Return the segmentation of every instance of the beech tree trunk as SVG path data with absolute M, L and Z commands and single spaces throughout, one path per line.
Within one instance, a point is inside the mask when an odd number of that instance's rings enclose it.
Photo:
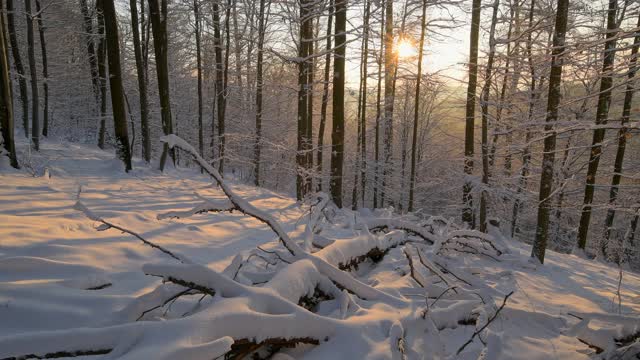
M 28 52 L 28 56 L 30 72 L 31 94 L 31 113 L 32 117 L 31 136 L 31 140 L 35 150 L 39 151 L 40 132 L 39 111 L 38 81 L 35 54 L 35 47 L 33 25 L 33 21 L 34 19 L 31 6 L 31 0 L 25 0 L 25 11 L 27 31 Z
M 395 101 L 394 97 L 395 91 L 394 87 L 395 83 L 396 63 L 397 58 L 394 52 L 393 13 L 393 0 L 386 0 L 385 3 L 385 61 L 384 102 L 384 157 L 382 181 L 381 202 L 381 206 L 384 206 L 387 194 L 390 191 L 387 188 L 389 180 L 393 148 L 393 121 L 394 105 Z
M 230 49 L 230 22 L 231 0 L 227 0 L 227 7 L 225 13 L 225 48 L 224 63 L 222 95 L 222 106 L 219 112 L 220 118 L 219 116 L 218 130 L 220 139 L 219 140 L 219 154 L 220 160 L 218 170 L 223 177 L 224 175 L 225 151 L 226 145 L 225 128 L 226 106 L 226 100 L 228 93 L 228 76 Z
M 486 233 L 488 225 L 487 222 L 487 210 L 488 196 L 487 189 L 489 185 L 489 155 L 488 132 L 489 110 L 489 98 L 491 89 L 493 73 L 493 67 L 496 49 L 495 40 L 495 31 L 497 20 L 499 0 L 495 0 L 494 4 L 489 37 L 489 51 L 485 74 L 485 82 L 482 91 L 482 100 L 481 104 L 482 114 L 481 144 L 482 158 L 482 181 L 483 187 L 481 191 L 480 208 L 480 231 Z
M 608 244 L 611 238 L 611 232 L 616 214 L 615 203 L 617 199 L 622 174 L 627 138 L 630 135 L 628 125 L 630 119 L 632 102 L 635 91 L 635 76 L 638 69 L 637 64 L 638 51 L 640 47 L 640 33 L 636 33 L 632 49 L 627 78 L 627 84 L 625 93 L 621 123 L 621 127 L 618 133 L 618 142 L 615 160 L 614 161 L 614 173 L 612 177 L 608 203 L 609 205 L 605 220 L 605 231 L 604 238 L 601 250 L 603 254 L 607 255 Z M 640 28 L 640 15 L 636 26 Z
M 106 136 L 107 88 L 107 66 L 106 62 L 107 50 L 105 28 L 105 23 L 103 11 L 101 9 L 97 9 L 97 33 L 99 37 L 97 51 L 98 83 L 100 98 L 100 113 L 99 115 L 100 121 L 98 146 L 103 150 L 105 146 Z M 98 7 L 98 0 L 96 0 L 96 7 Z
M 382 79 L 382 70 L 384 46 L 385 42 L 381 39 L 378 57 L 377 87 L 376 106 L 375 138 L 374 163 L 375 163 L 374 172 L 373 195 L 373 207 L 374 209 L 378 207 L 378 187 L 380 168 L 380 139 L 381 115 Z M 380 36 L 383 37 L 385 26 L 385 7 L 381 5 L 381 23 Z
M 5 18 L 0 14 L 0 100 L 0 130 L 2 137 L 2 145 L 7 153 L 11 166 L 17 169 L 19 168 L 16 155 L 14 136 L 14 125 L 13 104 L 11 82 L 9 74 L 10 67 L 8 55 L 8 49 Z M 2 9 L 4 0 L 0 0 L 0 9 Z
M 613 84 L 612 72 L 615 58 L 615 51 L 617 35 L 617 23 L 616 18 L 618 6 L 618 0 L 610 0 L 608 9 L 606 41 L 604 50 L 597 109 L 595 122 L 596 126 L 607 124 L 609 110 L 611 99 L 611 92 Z M 592 209 L 592 204 L 595 188 L 594 188 L 605 132 L 605 128 L 596 128 L 593 133 L 593 137 L 588 166 L 585 186 L 583 203 L 578 232 L 578 247 L 583 250 L 586 246 Z M 603 256 L 606 252 L 603 245 L 600 250 Z
M 542 167 L 542 172 L 540 184 L 536 234 L 532 249 L 531 256 L 536 258 L 543 264 L 547 245 L 550 207 L 550 197 L 552 193 L 553 176 L 554 168 L 556 144 L 556 134 L 554 130 L 554 124 L 558 117 L 558 109 L 560 100 L 563 63 L 563 57 L 565 49 L 565 36 L 567 28 L 568 12 L 569 0 L 558 0 L 557 5 L 557 9 L 553 39 L 553 45 L 551 69 L 549 80 L 549 87 L 546 122 L 544 130 L 545 134 Z
M 162 125 L 164 134 L 168 135 L 173 133 L 173 128 L 171 110 L 168 68 L 167 49 L 168 45 L 167 34 L 167 0 L 149 0 L 148 2 L 152 26 L 154 47 L 156 62 L 156 69 L 161 110 Z M 160 161 L 160 170 L 164 171 L 167 155 L 170 155 L 175 165 L 175 154 L 173 150 L 169 150 L 168 146 L 165 142 Z
M 477 78 L 478 48 L 481 5 L 481 0 L 473 0 L 472 9 L 472 20 L 470 34 L 470 51 L 468 67 L 469 76 L 466 99 L 465 130 L 464 173 L 467 178 L 463 187 L 463 202 L 462 221 L 472 228 L 475 228 L 472 191 L 473 185 L 470 179 L 473 173 L 474 163 L 474 145 L 475 113 Z
M 365 0 L 365 6 L 362 41 L 361 51 L 360 74 L 360 78 L 358 96 L 358 105 L 356 118 L 358 123 L 355 167 L 354 172 L 354 181 L 352 191 L 352 209 L 358 209 L 358 186 L 361 186 L 362 201 L 364 206 L 365 177 L 366 151 L 366 104 L 367 88 L 368 46 L 368 35 L 370 4 L 370 0 Z
M 14 66 L 18 75 L 18 81 L 20 96 L 20 100 L 22 108 L 22 116 L 25 138 L 29 138 L 29 109 L 28 94 L 25 71 L 21 56 L 16 32 L 15 17 L 15 9 L 13 5 L 13 0 L 6 0 L 7 22 L 9 41 L 11 48 Z
M 254 158 L 254 183 L 256 186 L 260 186 L 260 173 L 261 153 L 262 131 L 263 94 L 263 53 L 266 23 L 265 12 L 266 5 L 264 0 L 260 0 L 259 10 L 258 27 L 257 61 L 256 80 L 256 106 L 255 129 Z
M 99 75 L 96 52 L 95 47 L 93 25 L 93 17 L 89 10 L 87 3 L 87 0 L 80 0 L 80 7 L 83 17 L 83 21 L 89 66 L 96 105 L 99 105 L 100 101 L 100 94 Z
M 333 108 L 331 146 L 331 170 L 330 174 L 331 184 L 331 195 L 334 202 L 339 208 L 342 207 L 343 164 L 344 152 L 344 127 L 345 75 L 346 31 L 346 24 L 347 0 L 337 0 L 335 3 L 335 47 L 334 66 L 332 106 Z
M 147 82 L 147 74 L 143 56 L 143 42 L 141 41 L 140 28 L 138 17 L 137 0 L 130 0 L 130 8 L 133 40 L 137 77 L 140 106 L 140 113 L 142 145 L 142 156 L 148 164 L 151 159 L 151 139 L 148 115 Z M 196 43 L 198 54 L 199 98 L 201 102 L 200 68 L 200 62 L 199 54 L 200 47 L 199 43 L 198 20 L 196 14 Z M 144 14 L 143 20 L 142 32 L 144 35 Z M 142 15 L 144 12 L 144 6 L 141 7 Z M 201 116 L 201 104 L 199 108 Z M 202 127 L 200 125 L 200 132 Z
M 212 121 L 212 149 L 215 149 L 216 138 L 215 127 L 218 126 L 218 135 L 220 135 L 220 125 L 224 123 L 224 112 L 223 73 L 222 41 L 222 37 L 220 27 L 220 10 L 218 0 L 212 0 L 213 14 L 214 42 L 215 64 L 215 87 L 214 92 L 215 96 L 213 108 L 214 117 Z M 218 151 L 219 153 L 220 148 L 219 146 Z
M 36 18 L 37 18 L 41 51 L 41 52 L 43 83 L 44 106 L 43 113 L 43 126 L 42 135 L 46 137 L 48 136 L 49 126 L 49 98 L 48 75 L 48 70 L 47 51 L 45 37 L 45 28 L 43 20 L 43 10 L 41 6 L 40 0 L 35 0 L 37 14 Z
M 424 47 L 424 41 L 426 33 L 426 16 L 427 0 L 423 0 L 422 3 L 421 26 L 421 32 L 418 51 L 418 58 L 414 104 L 413 132 L 412 133 L 411 160 L 409 197 L 408 204 L 408 211 L 410 212 L 414 211 L 415 182 L 417 166 L 417 149 L 418 145 L 417 140 L 417 135 L 419 128 L 419 118 L 422 72 L 422 66 Z
M 105 27 L 105 35 L 107 44 L 109 79 L 116 143 L 116 154 L 124 163 L 127 172 L 132 169 L 131 160 L 131 154 L 126 119 L 125 101 L 122 80 L 117 17 L 115 9 L 114 0 L 97 0 L 98 5 L 101 9 L 104 17 Z
M 311 148 L 310 126 L 311 126 L 311 111 L 310 101 L 312 95 L 310 89 L 312 55 L 313 51 L 313 10 L 314 1 L 304 0 L 300 2 L 300 26 L 298 55 L 299 59 L 298 66 L 298 101 L 297 116 L 297 149 L 296 160 L 297 164 L 296 185 L 296 192 L 298 200 L 302 200 L 309 191 L 311 181 L 309 175 L 309 171 L 311 167 L 309 163 L 309 156 Z
M 327 112 L 328 99 L 329 95 L 331 60 L 331 56 L 332 40 L 331 36 L 334 10 L 334 4 L 333 0 L 329 0 L 328 10 L 327 29 L 326 36 L 324 78 L 321 108 L 317 144 L 317 171 L 320 177 L 318 184 L 318 190 L 322 191 L 323 168 L 324 140 Z
M 202 97 L 203 93 L 202 82 L 202 70 L 201 47 L 201 43 L 199 5 L 199 0 L 194 0 L 193 4 L 194 8 L 195 27 L 196 53 L 197 75 L 198 112 L 198 145 L 201 156 L 204 156 L 204 140 L 203 117 L 203 110 Z

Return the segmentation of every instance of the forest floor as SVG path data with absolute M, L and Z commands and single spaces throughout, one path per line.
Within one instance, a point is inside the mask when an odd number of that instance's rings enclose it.
M 163 174 L 136 159 L 133 172 L 125 174 L 113 154 L 88 145 L 44 141 L 40 154 L 32 155 L 31 169 L 13 170 L 0 163 L 0 359 L 17 355 L 11 345 L 31 334 L 78 328 L 95 328 L 114 323 L 114 316 L 138 297 L 155 289 L 162 282 L 159 278 L 145 275 L 141 269 L 144 263 L 174 260 L 164 254 L 117 230 L 96 231 L 98 224 L 73 207 L 79 199 L 93 212 L 115 224 L 137 232 L 143 237 L 218 272 L 224 271 L 236 255 L 263 246 L 274 249 L 278 238 L 267 226 L 253 218 L 234 212 L 198 214 L 187 218 L 158 220 L 158 215 L 172 211 L 185 211 L 201 203 L 202 196 L 213 200 L 226 198 L 209 177 L 193 169 L 171 169 Z M 594 352 L 576 337 L 574 327 L 580 321 L 570 314 L 601 313 L 640 318 L 640 274 L 624 271 L 618 297 L 619 269 L 612 265 L 548 251 L 543 267 L 529 261 L 530 246 L 494 234 L 512 253 L 502 261 L 471 255 L 459 255 L 451 260 L 500 294 L 514 293 L 489 328 L 502 339 L 487 359 L 587 359 Z M 303 234 L 309 208 L 284 195 L 231 182 L 233 190 L 259 208 L 280 220 L 289 234 Z M 394 358 L 394 349 L 383 342 L 390 330 L 387 323 L 382 337 L 363 331 L 364 340 L 338 339 L 321 351 L 308 350 L 308 346 L 286 351 L 294 358 Z M 408 260 L 400 249 L 392 249 L 379 265 L 364 264 L 354 273 L 365 283 L 399 297 L 416 282 L 410 277 Z M 477 358 L 484 346 L 477 340 L 456 357 L 456 350 L 472 336 L 475 330 L 474 326 L 445 326 L 438 336 L 444 341 L 440 354 L 422 352 L 410 325 L 405 325 L 406 358 Z M 338 242 L 359 236 L 359 229 L 344 227 L 323 227 L 322 238 Z M 341 306 L 327 301 L 318 312 L 328 317 Z M 358 306 L 369 310 L 374 307 L 358 299 Z M 359 321 L 357 312 L 341 316 Z M 360 212 L 352 216 L 370 217 L 372 212 Z M 495 301 L 498 305 L 504 300 L 497 296 Z

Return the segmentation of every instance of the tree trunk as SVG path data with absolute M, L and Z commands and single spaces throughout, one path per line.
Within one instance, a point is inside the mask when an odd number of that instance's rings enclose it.
M 531 76 L 529 92 L 528 120 L 529 124 L 533 120 L 535 105 L 539 97 L 540 93 L 537 88 L 537 77 L 533 60 L 533 54 L 532 50 L 533 42 L 533 38 L 532 33 L 534 25 L 533 23 L 535 7 L 535 0 L 531 0 L 528 22 L 528 33 L 526 47 L 529 68 Z M 531 141 L 532 135 L 531 130 L 527 129 L 525 136 L 525 144 L 522 156 L 522 164 L 519 177 L 519 184 L 516 191 L 516 198 L 512 209 L 511 230 L 511 237 L 515 237 L 518 215 L 521 204 L 519 197 L 527 186 L 527 178 L 529 174 L 529 165 L 531 157 L 529 142 Z
M 334 202 L 339 208 L 342 207 L 343 162 L 344 154 L 344 114 L 345 66 L 346 40 L 346 19 L 347 5 L 346 0 L 337 0 L 335 4 L 335 51 L 334 62 L 333 95 L 332 103 L 333 111 L 332 125 L 331 168 L 331 195 Z
M 395 83 L 396 62 L 397 58 L 394 53 L 393 12 L 393 0 L 385 0 L 385 63 L 384 100 L 384 157 L 382 181 L 381 206 L 384 206 L 388 191 L 387 187 L 389 179 L 393 148 L 393 122 Z
M 317 170 L 319 175 L 318 190 L 322 191 L 323 175 L 324 134 L 325 132 L 327 109 L 329 92 L 331 61 L 331 54 L 332 42 L 331 35 L 334 9 L 333 0 L 329 0 L 326 38 L 325 55 L 324 80 L 322 98 L 320 118 L 317 143 Z
M 545 134 L 542 167 L 542 174 L 540 182 L 536 235 L 532 249 L 531 256 L 536 258 L 543 264 L 547 243 L 548 235 L 550 204 L 550 197 L 552 193 L 553 175 L 555 158 L 556 138 L 556 134 L 554 130 L 554 124 L 558 117 L 558 109 L 560 100 L 563 62 L 563 57 L 565 49 L 565 36 L 567 28 L 568 10 L 569 0 L 558 0 L 553 43 L 551 70 L 549 78 L 549 87 L 546 122 L 544 130 Z
M 366 148 L 366 139 L 365 135 L 366 129 L 366 100 L 367 72 L 368 60 L 367 56 L 368 46 L 368 33 L 370 5 L 370 1 L 365 0 L 365 8 L 363 28 L 363 33 L 361 51 L 360 74 L 357 115 L 356 119 L 358 123 L 357 137 L 356 156 L 354 172 L 354 181 L 352 191 L 352 209 L 358 209 L 358 186 L 362 186 L 362 193 L 364 197 L 364 189 L 365 181 L 364 177 L 365 171 L 364 167 L 366 158 L 366 152 L 362 150 Z M 359 178 L 362 174 L 362 179 Z
M 472 228 L 475 227 L 472 192 L 473 185 L 470 179 L 473 173 L 474 161 L 474 143 L 475 113 L 477 78 L 478 48 L 480 20 L 481 4 L 481 0 L 473 0 L 472 11 L 472 21 L 471 25 L 470 36 L 469 75 L 466 100 L 465 131 L 464 171 L 467 178 L 463 188 L 463 202 L 462 221 Z
M 35 55 L 35 49 L 33 25 L 33 14 L 31 8 L 31 0 L 25 0 L 25 11 L 27 31 L 28 53 L 29 66 L 30 70 L 31 96 L 31 109 L 32 115 L 31 140 L 35 150 L 39 150 L 40 131 L 39 114 L 39 105 L 38 86 L 37 69 Z
M 98 78 L 98 84 L 100 96 L 100 112 L 99 116 L 100 120 L 98 146 L 103 150 L 105 146 L 106 136 L 107 88 L 107 66 L 106 61 L 107 51 L 104 14 L 101 9 L 97 9 L 97 33 L 99 37 L 98 43 L 97 54 Z M 96 8 L 98 5 L 98 0 L 96 0 Z
M 627 84 L 626 88 L 621 121 L 621 127 L 618 133 L 618 143 L 614 165 L 614 173 L 612 178 L 608 204 L 609 208 L 607 211 L 605 222 L 605 234 L 602 246 L 602 250 L 606 255 L 606 249 L 611 237 L 611 232 L 616 214 L 615 203 L 616 202 L 620 184 L 626 147 L 627 138 L 630 136 L 627 124 L 629 123 L 633 98 L 635 91 L 635 76 L 638 69 L 637 64 L 638 51 L 640 47 L 640 33 L 636 33 L 632 49 L 627 78 Z M 640 28 L 640 15 L 636 26 Z
M 198 105 L 198 139 L 199 151 L 202 157 L 204 154 L 204 136 L 203 121 L 202 86 L 202 70 L 201 47 L 200 22 L 199 7 L 199 0 L 194 0 L 193 4 L 194 8 L 195 28 L 196 52 L 197 74 L 197 83 Z
M 218 128 L 218 135 L 220 135 L 220 125 L 224 123 L 224 113 L 223 76 L 222 40 L 220 28 L 220 10 L 218 0 L 212 0 L 213 12 L 214 43 L 215 61 L 215 102 L 213 106 L 214 119 L 212 121 L 212 149 L 215 149 L 215 142 L 216 136 L 215 131 L 216 123 Z M 218 151 L 221 150 L 219 146 Z
M 228 75 L 230 51 L 230 22 L 231 0 L 227 0 L 227 7 L 225 13 L 225 49 L 224 62 L 222 95 L 222 106 L 219 110 L 219 121 L 218 126 L 219 138 L 219 157 L 220 159 L 218 169 L 219 173 L 224 176 L 225 151 L 226 147 L 225 125 L 226 109 L 226 105 L 228 93 Z
M 497 20 L 499 0 L 495 0 L 493 7 L 493 11 L 489 37 L 489 51 L 485 74 L 485 82 L 482 91 L 482 100 L 481 104 L 482 116 L 481 142 L 482 160 L 482 181 L 483 187 L 481 191 L 480 208 L 480 231 L 486 233 L 487 231 L 487 206 L 488 198 L 487 189 L 489 185 L 489 155 L 488 132 L 489 110 L 489 98 L 491 89 L 493 73 L 493 65 L 496 51 L 495 38 L 495 31 Z
M 142 154 L 145 161 L 149 163 L 151 159 L 151 148 L 150 129 L 148 121 L 147 79 L 146 78 L 147 74 L 143 58 L 143 44 L 141 41 L 140 28 L 138 19 L 137 0 L 130 0 L 130 7 L 134 50 L 140 103 L 140 112 L 142 144 Z M 197 13 L 196 15 L 196 43 L 198 53 L 199 101 L 201 101 L 200 88 L 200 57 L 199 49 L 200 51 Z M 198 111 L 201 116 L 201 104 Z M 144 6 L 141 11 L 144 15 Z M 144 23 L 143 25 L 143 34 L 144 32 Z
M 98 5 L 101 9 L 104 17 L 105 27 L 105 35 L 107 44 L 109 79 L 113 117 L 116 141 L 116 154 L 124 163 L 127 172 L 132 169 L 131 160 L 131 156 L 128 133 L 127 131 L 126 114 L 122 81 L 117 17 L 114 4 L 114 0 L 97 0 Z
M 375 163 L 374 167 L 373 202 L 373 207 L 374 209 L 378 207 L 378 191 L 379 173 L 380 166 L 379 162 L 380 158 L 380 136 L 381 114 L 382 77 L 383 52 L 384 50 L 384 41 L 381 41 L 378 59 L 377 89 L 376 106 L 375 140 L 374 163 Z M 384 36 L 385 22 L 385 7 L 381 5 L 381 22 L 380 37 Z
M 304 0 L 300 2 L 300 27 L 298 57 L 299 57 L 298 68 L 298 82 L 297 135 L 297 151 L 296 158 L 297 162 L 296 183 L 296 192 L 298 200 L 302 200 L 308 191 L 310 181 L 308 172 L 310 168 L 308 161 L 308 152 L 310 149 L 310 141 L 309 134 L 310 118 L 309 107 L 310 93 L 309 86 L 312 49 L 313 45 L 313 2 Z
M 22 115 L 25 138 L 29 138 L 29 111 L 28 94 L 25 71 L 22 61 L 16 32 L 15 19 L 15 10 L 13 4 L 13 0 L 6 0 L 7 21 L 9 38 L 14 65 L 18 76 L 18 80 L 20 96 L 20 100 L 22 107 Z
M 615 57 L 615 51 L 617 35 L 617 23 L 616 18 L 618 6 L 617 0 L 610 0 L 609 4 L 607 20 L 607 29 L 602 68 L 595 124 L 597 126 L 606 124 L 608 116 L 611 99 L 611 91 L 613 83 L 612 73 Z M 605 132 L 605 128 L 596 128 L 593 133 L 593 137 L 587 172 L 583 203 L 578 232 L 578 247 L 584 250 L 586 246 L 591 215 L 595 181 L 602 149 L 602 143 L 604 139 Z M 606 250 L 603 243 L 601 249 L 602 255 L 606 255 Z
M 100 103 L 100 95 L 99 74 L 94 40 L 93 23 L 93 16 L 89 13 L 89 9 L 87 4 L 87 0 L 80 0 L 80 7 L 83 17 L 83 21 L 89 66 L 96 105 Z
M 411 161 L 409 199 L 408 202 L 408 211 L 410 212 L 414 211 L 414 199 L 416 171 L 417 149 L 417 135 L 419 127 L 418 122 L 419 122 L 420 96 L 422 72 L 422 66 L 424 47 L 424 42 L 426 31 L 426 16 L 427 0 L 423 0 L 422 3 L 421 26 L 421 32 L 418 51 L 418 58 L 415 93 L 414 104 L 413 133 L 412 131 Z
M 37 19 L 39 32 L 39 36 L 41 48 L 42 69 L 43 79 L 44 104 L 43 115 L 43 126 L 42 135 L 46 137 L 48 136 L 49 124 L 49 99 L 48 76 L 48 68 L 47 53 L 45 37 L 45 27 L 43 23 L 42 14 L 43 10 L 40 3 L 40 0 L 35 0 L 37 15 Z
M 14 136 L 14 119 L 13 112 L 12 89 L 9 73 L 10 67 L 8 55 L 8 48 L 4 15 L 0 14 L 0 100 L 0 129 L 2 137 L 2 144 L 7 153 L 11 166 L 17 169 L 19 168 L 16 155 Z M 0 0 L 0 9 L 3 9 L 3 0 Z
M 156 62 L 156 68 L 161 110 L 162 125 L 164 134 L 168 135 L 173 133 L 172 117 L 171 113 L 167 50 L 168 45 L 167 32 L 167 0 L 150 0 L 148 1 L 152 26 L 154 47 Z M 173 150 L 169 150 L 166 142 L 163 147 L 163 151 L 160 161 L 160 170 L 163 171 L 165 166 L 167 155 L 170 155 L 175 165 L 175 155 Z
M 265 34 L 266 21 L 265 16 L 265 0 L 260 0 L 258 26 L 257 62 L 256 79 L 256 106 L 255 129 L 254 158 L 254 182 L 255 186 L 260 186 L 260 173 L 261 153 L 262 131 L 263 94 L 263 53 Z

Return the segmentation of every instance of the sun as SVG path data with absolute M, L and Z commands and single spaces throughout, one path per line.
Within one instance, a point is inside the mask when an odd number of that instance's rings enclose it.
M 417 51 L 413 43 L 410 39 L 405 38 L 401 38 L 396 45 L 396 52 L 398 57 L 401 58 L 409 58 L 414 56 L 417 55 Z

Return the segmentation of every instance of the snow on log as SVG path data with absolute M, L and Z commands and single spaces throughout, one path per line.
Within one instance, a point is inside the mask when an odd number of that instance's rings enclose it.
M 231 202 L 227 201 L 213 202 L 215 201 L 206 200 L 194 206 L 192 209 L 183 211 L 172 211 L 163 213 L 157 215 L 157 219 L 160 220 L 171 218 L 185 218 L 190 217 L 194 215 L 209 212 L 230 212 L 236 209 L 236 208 Z
M 395 229 L 402 230 L 420 237 L 430 244 L 434 244 L 440 239 L 426 228 L 414 223 L 398 219 L 388 218 L 370 218 L 362 220 L 367 226 L 370 231 L 381 230 L 387 229 L 391 230 Z

